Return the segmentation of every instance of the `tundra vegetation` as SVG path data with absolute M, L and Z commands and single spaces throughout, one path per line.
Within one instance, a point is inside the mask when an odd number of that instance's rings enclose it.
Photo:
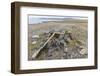
M 64 19 L 61 21 L 49 21 L 36 24 L 29 24 L 28 27 L 28 60 L 45 60 L 62 59 L 74 59 L 87 58 L 88 56 L 88 41 L 87 43 L 88 39 L 88 35 L 87 30 L 88 20 L 86 19 L 83 20 L 79 19 Z

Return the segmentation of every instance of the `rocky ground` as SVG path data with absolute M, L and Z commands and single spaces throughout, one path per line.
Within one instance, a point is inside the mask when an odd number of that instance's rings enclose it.
M 88 41 L 87 43 L 87 20 L 63 20 L 65 21 L 53 22 L 49 22 L 38 24 L 33 25 L 29 25 L 29 30 L 28 34 L 29 33 L 28 40 L 29 44 L 28 42 L 28 60 L 44 60 L 61 59 L 72 59 L 83 58 L 87 58 L 88 54 L 87 45 Z M 56 34 L 49 40 L 45 46 L 43 46 L 48 39 L 50 38 L 53 33 L 56 33 L 54 32 L 64 33 L 62 34 Z M 40 52 L 39 52 L 35 58 L 33 58 L 34 54 L 38 51 L 40 47 L 43 47 Z

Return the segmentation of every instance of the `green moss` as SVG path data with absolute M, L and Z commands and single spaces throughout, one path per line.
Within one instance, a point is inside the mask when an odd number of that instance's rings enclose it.
M 73 39 L 75 40 L 70 40 L 68 44 L 69 47 L 74 47 L 80 45 L 82 43 L 78 40 Z

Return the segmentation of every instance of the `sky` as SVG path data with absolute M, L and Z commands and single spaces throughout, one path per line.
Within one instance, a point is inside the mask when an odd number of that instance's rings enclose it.
M 29 15 L 28 18 L 28 23 L 31 24 L 36 24 L 49 21 L 62 21 L 64 19 L 87 19 L 87 17 L 82 17 L 70 16 L 49 16 L 37 15 Z

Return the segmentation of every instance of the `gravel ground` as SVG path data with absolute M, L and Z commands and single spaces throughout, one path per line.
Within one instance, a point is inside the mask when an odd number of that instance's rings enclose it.
M 65 20 L 61 22 L 49 22 L 38 24 L 33 25 L 29 25 L 28 32 L 28 44 L 29 42 L 28 47 L 28 60 L 47 60 L 60 59 L 74 59 L 83 58 L 87 58 L 88 54 L 87 52 L 88 52 L 87 48 L 88 50 L 87 43 L 88 45 L 87 38 L 88 40 L 87 33 L 87 20 L 83 21 L 83 20 L 78 21 L 74 20 L 76 21 L 73 20 L 68 22 L 69 21 Z M 48 43 L 45 47 L 47 48 L 42 49 L 38 56 L 34 59 L 32 57 L 32 56 L 45 42 L 48 38 L 48 36 L 43 33 L 46 33 L 51 31 L 53 30 L 61 32 L 64 31 L 70 31 L 71 33 L 72 38 L 73 36 L 73 40 L 70 40 L 69 43 L 66 43 L 66 46 L 62 46 L 61 48 L 61 45 L 55 46 L 53 46 L 57 43 L 55 41 L 54 45 L 50 44 L 53 42 L 50 43 L 49 41 Z M 36 45 L 35 47 L 32 43 L 31 45 L 32 41 L 32 38 L 31 38 L 33 34 L 33 32 L 38 35 L 40 35 L 40 37 L 41 38 L 37 39 L 38 43 Z M 67 51 L 64 50 L 68 49 L 67 50 Z M 49 44 L 49 48 L 48 46 Z M 82 50 L 83 48 L 83 52 Z M 85 49 L 85 53 L 84 51 Z M 63 39 L 62 40 L 63 42 Z

